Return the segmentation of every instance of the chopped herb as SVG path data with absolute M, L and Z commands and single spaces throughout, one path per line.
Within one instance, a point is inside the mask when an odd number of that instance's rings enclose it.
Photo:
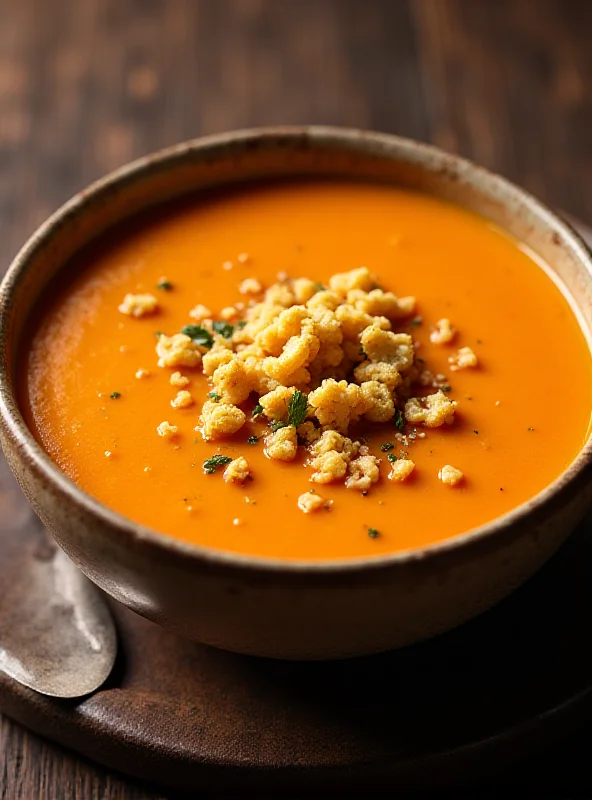
M 477 339 L 477 344 L 482 344 L 482 340 L 481 339 Z
M 368 536 L 371 538 L 379 538 L 381 535 L 379 531 L 377 529 L 373 528 L 368 528 Z
M 197 438 L 194 438 L 193 440 L 193 444 L 196 444 L 200 442 L 201 441 Z
M 415 327 L 421 326 L 423 322 L 423 318 L 420 316 L 415 316 L 417 317 L 413 317 L 410 321 L 410 326 Z
M 400 433 L 404 430 L 406 423 L 403 413 L 400 409 L 396 409 L 394 416 L 395 426 Z
M 181 332 L 191 338 L 197 344 L 208 349 L 212 348 L 213 342 L 213 338 L 210 332 L 206 329 L 199 325 L 187 325 L 182 328 Z
M 326 287 L 320 282 L 316 284 L 315 289 L 316 292 L 325 291 L 326 289 Z
M 246 320 L 242 320 L 238 322 L 237 322 L 235 326 L 236 329 L 240 330 L 244 328 L 247 324 L 247 322 Z
M 284 421 L 280 420 L 270 421 L 269 428 L 273 431 L 271 432 L 275 432 L 278 430 L 287 426 L 289 424 Z
M 290 399 L 288 406 L 288 420 L 289 424 L 297 428 L 303 423 L 306 416 L 308 407 L 307 397 L 301 390 L 296 390 Z
M 211 474 L 215 473 L 218 468 L 224 466 L 228 464 L 232 461 L 232 457 L 221 455 L 223 454 L 218 454 L 206 460 L 203 464 L 203 470 L 205 474 Z
M 158 330 L 156 331 L 154 331 L 154 333 L 155 337 L 159 338 L 163 335 L 164 335 L 162 331 Z
M 118 399 L 121 395 L 121 393 L 116 391 L 112 393 L 111 392 L 110 398 L 113 399 Z
M 252 435 L 247 438 L 247 442 L 249 445 L 253 445 L 257 444 L 259 440 L 259 436 Z
M 174 288 L 172 283 L 167 280 L 162 280 L 157 284 L 157 288 L 160 290 L 166 291 L 170 291 Z
M 534 431 L 534 427 L 528 427 L 528 431 Z
M 215 321 L 212 325 L 214 331 L 219 334 L 228 339 L 231 338 L 234 330 L 234 326 L 227 322 L 221 321 Z
M 398 460 L 397 456 L 393 453 L 388 453 L 387 456 L 389 462 L 393 463 L 397 461 Z
M 475 429 L 474 431 L 473 429 L 473 433 L 477 435 L 479 434 L 479 431 Z
M 440 387 L 442 391 L 447 392 L 451 391 L 452 387 L 448 384 L 444 384 Z
M 503 487 L 500 487 L 500 491 L 504 491 Z
M 252 418 L 256 418 L 264 413 L 264 410 L 261 404 L 258 402 L 255 406 L 252 413 Z
M 383 452 L 387 452 L 394 449 L 395 446 L 393 442 L 385 442 L 380 446 L 380 450 Z
M 214 391 L 210 392 L 209 392 L 207 396 L 215 402 L 217 402 L 222 398 L 219 394 Z

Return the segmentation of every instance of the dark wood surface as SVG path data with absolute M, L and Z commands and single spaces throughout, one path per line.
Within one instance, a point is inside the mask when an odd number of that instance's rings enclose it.
M 585 220 L 592 220 L 592 195 L 589 190 L 592 167 L 592 3 L 582 0 L 49 0 L 0 0 L 0 273 L 34 227 L 72 193 L 100 175 L 134 157 L 185 138 L 235 127 L 279 123 L 326 123 L 376 128 L 427 140 L 482 162 Z M 0 720 L 0 799 L 153 800 L 170 796 L 143 788 L 59 750 L 4 719 Z M 547 787 L 561 795 L 585 788 L 571 772 L 574 744 L 546 759 Z M 3 503 L 0 483 L 0 514 L 11 513 Z

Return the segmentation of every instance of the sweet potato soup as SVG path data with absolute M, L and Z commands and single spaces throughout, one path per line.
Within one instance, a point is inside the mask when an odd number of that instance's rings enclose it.
M 309 181 L 257 185 L 175 204 L 123 227 L 79 256 L 64 289 L 48 302 L 32 335 L 24 393 L 28 423 L 54 462 L 84 490 L 124 516 L 179 539 L 229 551 L 284 558 L 349 558 L 417 548 L 458 535 L 509 511 L 542 490 L 570 464 L 588 437 L 592 404 L 592 371 L 589 345 L 565 296 L 533 254 L 483 219 L 434 198 L 379 185 Z

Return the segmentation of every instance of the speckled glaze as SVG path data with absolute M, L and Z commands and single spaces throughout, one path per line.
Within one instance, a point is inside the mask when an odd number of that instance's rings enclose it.
M 405 645 L 441 633 L 487 609 L 527 579 L 551 556 L 583 516 L 592 501 L 591 441 L 561 477 L 530 501 L 493 522 L 451 540 L 422 549 L 387 556 L 343 561 L 282 561 L 225 553 L 176 541 L 122 517 L 85 494 L 54 465 L 33 438 L 20 415 L 15 389 L 21 339 L 29 314 L 40 294 L 75 252 L 116 223 L 136 212 L 190 192 L 268 176 L 321 175 L 376 179 L 438 195 L 484 215 L 528 245 L 552 267 L 573 298 L 586 333 L 592 336 L 592 259 L 586 245 L 568 225 L 527 193 L 481 168 L 428 146 L 385 134 L 317 127 L 269 129 L 238 132 L 188 142 L 132 163 L 78 194 L 42 225 L 17 256 L 0 288 L 0 440 L 9 464 L 33 508 L 61 546 L 85 574 L 116 599 L 147 618 L 207 644 L 244 653 L 291 659 L 337 658 L 376 652 Z

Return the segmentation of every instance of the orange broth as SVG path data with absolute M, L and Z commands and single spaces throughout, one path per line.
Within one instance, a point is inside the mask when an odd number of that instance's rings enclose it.
M 589 345 L 565 296 L 530 252 L 483 219 L 437 199 L 384 186 L 333 181 L 254 185 L 177 204 L 122 227 L 78 257 L 73 278 L 43 312 L 28 355 L 25 413 L 32 431 L 56 464 L 84 490 L 120 514 L 176 538 L 222 550 L 282 558 L 336 559 L 381 554 L 423 546 L 452 537 L 504 514 L 538 493 L 570 464 L 588 437 L 592 402 L 592 375 Z M 297 497 L 312 486 L 303 454 L 289 464 L 266 459 L 262 444 L 248 445 L 247 437 L 264 433 L 263 424 L 249 422 L 229 440 L 206 442 L 193 430 L 210 387 L 200 370 L 183 369 L 196 405 L 187 409 L 170 408 L 177 390 L 168 383 L 173 370 L 156 367 L 155 330 L 173 334 L 189 323 L 188 310 L 201 302 L 215 311 L 243 299 L 237 287 L 245 277 L 257 277 L 265 286 L 275 282 L 278 271 L 319 281 L 362 265 L 377 274 L 382 287 L 399 295 L 416 295 L 423 324 L 411 329 L 405 320 L 392 328 L 412 332 L 432 370 L 446 374 L 458 407 L 454 425 L 429 430 L 407 449 L 417 468 L 407 482 L 386 481 L 389 465 L 379 446 L 396 431 L 386 424 L 370 440 L 370 452 L 382 457 L 381 478 L 366 497 L 338 483 L 315 488 L 333 503 L 331 510 L 305 515 L 297 508 Z M 217 452 L 247 458 L 254 478 L 242 487 L 225 483 L 220 473 L 205 475 L 201 464 Z M 127 292 L 150 292 L 159 298 L 160 311 L 137 320 L 119 313 L 118 307 Z M 459 333 L 452 346 L 434 346 L 429 339 L 430 324 L 448 316 Z M 448 356 L 467 344 L 478 354 L 479 368 L 449 372 Z M 443 464 L 452 464 L 465 474 L 463 484 L 451 490 L 437 478 Z M 164 419 L 180 428 L 174 443 L 158 436 L 155 429 Z M 166 293 L 155 288 L 162 275 L 175 287 Z M 140 381 L 134 376 L 139 368 L 152 373 Z M 238 263 L 239 253 L 249 253 L 248 263 Z M 369 538 L 368 528 L 380 530 L 380 537 Z

